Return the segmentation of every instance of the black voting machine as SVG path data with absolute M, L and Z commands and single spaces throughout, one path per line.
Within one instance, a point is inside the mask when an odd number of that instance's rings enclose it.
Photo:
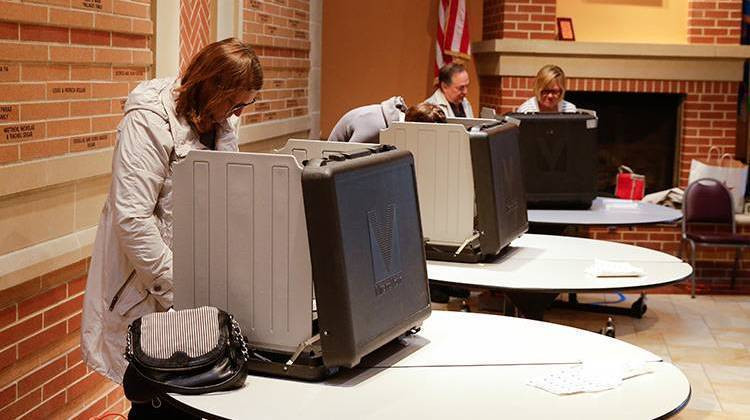
M 580 112 L 576 113 L 507 113 L 504 119 L 519 122 L 519 140 L 522 168 L 528 208 L 535 209 L 589 209 L 596 196 L 596 176 L 598 121 L 595 115 Z
M 401 336 L 415 333 L 431 311 L 412 155 L 394 147 L 292 140 L 277 153 L 241 153 L 191 152 L 175 170 L 177 247 L 175 251 L 176 309 L 212 304 L 234 314 L 250 339 L 251 359 L 247 365 L 249 372 L 308 380 L 320 380 L 359 363 L 362 357 Z M 313 288 L 317 305 L 313 306 Z

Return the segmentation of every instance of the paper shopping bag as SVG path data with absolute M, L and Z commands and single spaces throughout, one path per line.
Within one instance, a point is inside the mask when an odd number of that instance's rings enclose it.
M 722 153 L 721 147 L 713 146 L 709 150 L 706 159 L 692 159 L 691 162 L 688 185 L 697 180 L 703 178 L 712 178 L 724 183 L 732 196 L 735 213 L 741 213 L 743 210 L 745 190 L 747 182 L 748 166 L 745 164 L 735 159 L 729 153 Z M 716 157 L 712 159 L 713 152 L 717 152 Z

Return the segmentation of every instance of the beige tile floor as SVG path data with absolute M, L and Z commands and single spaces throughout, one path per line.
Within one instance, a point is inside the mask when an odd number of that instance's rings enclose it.
M 648 310 L 641 319 L 624 316 L 613 316 L 617 338 L 651 351 L 678 366 L 688 378 L 692 388 L 691 401 L 674 419 L 750 419 L 750 296 L 697 296 L 695 300 L 684 294 L 648 294 L 647 299 Z M 599 330 L 604 326 L 608 315 L 560 309 L 550 309 L 545 315 L 545 321 L 591 330 Z M 619 298 L 614 294 L 586 294 L 578 296 L 580 302 L 611 302 Z M 446 305 L 433 304 L 434 309 L 460 310 L 461 302 L 454 299 Z M 480 310 L 477 297 L 474 293 L 467 303 L 471 310 L 477 312 L 491 312 Z M 625 294 L 626 300 L 616 305 L 628 306 L 639 296 Z

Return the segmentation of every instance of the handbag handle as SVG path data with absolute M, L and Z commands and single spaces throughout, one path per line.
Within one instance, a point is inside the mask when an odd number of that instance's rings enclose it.
M 629 167 L 625 165 L 620 165 L 618 168 L 618 173 L 628 172 L 629 173 L 634 173 L 632 169 Z
M 734 157 L 729 153 L 723 153 L 719 159 L 718 157 L 718 162 L 720 167 L 725 165 L 723 163 L 725 158 L 727 158 L 731 161 Z
M 706 162 L 710 162 L 713 151 L 717 151 L 717 155 L 716 160 L 719 161 L 721 156 L 723 152 L 723 148 L 714 145 L 709 148 L 707 154 L 706 158 Z

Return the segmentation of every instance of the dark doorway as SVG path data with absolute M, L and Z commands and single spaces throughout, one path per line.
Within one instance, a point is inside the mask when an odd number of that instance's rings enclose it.
M 565 99 L 575 104 L 577 107 L 596 111 L 599 119 L 597 169 L 597 190 L 603 195 L 613 195 L 615 187 L 615 178 L 618 166 L 627 165 L 635 172 L 646 176 L 646 193 L 664 190 L 675 186 L 675 167 L 680 109 L 684 96 L 680 94 L 603 92 L 567 92 Z

